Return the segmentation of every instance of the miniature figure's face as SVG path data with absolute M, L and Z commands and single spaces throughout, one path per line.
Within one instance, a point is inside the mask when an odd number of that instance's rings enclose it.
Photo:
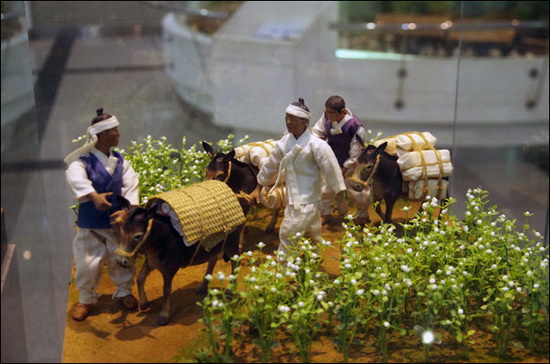
M 306 130 L 307 126 L 307 122 L 300 118 L 289 114 L 287 113 L 285 117 L 285 120 L 288 132 L 293 134 L 294 135 L 296 139 Z
M 107 130 L 104 131 L 98 134 L 98 138 L 100 138 L 106 142 L 110 147 L 115 147 L 119 144 L 120 134 L 118 127 L 114 127 L 114 128 Z
M 346 114 L 346 113 L 345 109 L 343 109 L 340 111 L 339 111 L 326 107 L 325 110 L 326 115 L 328 119 L 332 122 L 339 122 L 343 119 Z

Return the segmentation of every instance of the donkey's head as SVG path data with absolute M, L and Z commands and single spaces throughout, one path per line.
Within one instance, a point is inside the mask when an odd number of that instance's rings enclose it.
M 135 258 L 145 243 L 149 236 L 153 221 L 151 211 L 139 207 L 131 206 L 128 200 L 121 196 L 117 196 L 118 200 L 126 214 L 127 217 L 121 221 L 116 228 L 118 229 L 119 241 L 118 249 L 115 251 L 117 263 L 123 267 L 132 267 L 135 263 Z
M 369 145 L 363 149 L 361 153 L 357 158 L 355 167 L 355 171 L 352 177 L 348 178 L 350 181 L 350 185 L 353 190 L 360 192 L 364 190 L 364 188 L 369 188 L 373 176 L 376 172 L 381 154 L 383 153 L 387 145 L 387 142 L 385 142 L 377 147 L 373 145 Z
M 211 160 L 206 168 L 205 175 L 205 180 L 218 180 L 223 182 L 227 182 L 230 174 L 230 162 L 234 159 L 235 155 L 235 151 L 233 149 L 231 152 L 227 153 L 218 152 L 216 153 L 211 145 L 203 141 L 202 145 L 207 154 Z

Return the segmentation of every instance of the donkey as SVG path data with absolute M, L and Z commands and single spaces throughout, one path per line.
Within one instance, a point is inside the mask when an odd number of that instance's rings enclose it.
M 120 237 L 119 246 L 116 252 L 118 264 L 124 267 L 134 266 L 137 253 L 144 251 L 146 259 L 137 277 L 138 299 L 140 310 L 146 310 L 150 307 L 144 288 L 148 273 L 157 268 L 163 276 L 163 293 L 162 308 L 158 320 L 158 325 L 166 325 L 169 321 L 170 308 L 169 299 L 172 289 L 173 278 L 179 269 L 208 262 L 204 278 L 195 292 L 199 294 L 207 293 L 208 283 L 206 276 L 212 273 L 221 254 L 226 262 L 232 257 L 241 253 L 239 246 L 245 223 L 241 224 L 222 241 L 208 251 L 199 243 L 189 246 L 185 244 L 182 237 L 173 226 L 169 217 L 157 213 L 158 206 L 154 204 L 146 208 L 132 206 L 125 198 L 118 196 L 119 202 L 127 216 L 118 227 Z M 238 198 L 245 217 L 251 205 L 246 199 Z M 236 267 L 236 262 L 231 259 L 231 268 L 232 274 Z M 240 190 L 242 186 L 232 186 L 233 191 Z M 244 189 L 249 193 L 249 189 Z
M 211 160 L 206 169 L 206 180 L 216 179 L 225 182 L 231 186 L 242 186 L 243 192 L 250 193 L 256 188 L 257 184 L 256 174 L 251 166 L 236 159 L 234 150 L 228 153 L 224 153 L 220 152 L 216 153 L 211 145 L 203 141 L 202 144 L 203 148 Z M 273 233 L 279 215 L 280 209 L 273 209 L 271 219 L 264 232 Z M 235 194 L 241 191 L 234 190 Z
M 397 161 L 398 157 L 385 152 L 388 143 L 386 142 L 378 146 L 370 145 L 365 148 L 357 159 L 357 164 L 356 171 L 353 176 L 349 178 L 350 182 L 351 188 L 358 192 L 367 187 L 372 186 L 373 199 L 375 203 L 375 211 L 384 223 L 391 223 L 392 213 L 394 205 L 399 198 L 410 200 L 403 192 L 403 177 Z M 387 209 L 382 213 L 381 202 L 383 199 Z M 442 200 L 442 202 L 448 199 L 448 193 Z M 422 211 L 422 204 L 419 210 Z M 448 180 L 448 178 L 443 179 Z

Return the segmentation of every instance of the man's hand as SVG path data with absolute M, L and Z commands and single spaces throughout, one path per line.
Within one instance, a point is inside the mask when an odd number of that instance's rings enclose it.
M 121 226 L 127 220 L 128 216 L 128 215 L 127 211 L 123 209 L 124 210 L 119 210 L 110 215 L 111 220 L 111 224 L 113 228 L 117 228 Z
M 108 200 L 107 198 L 113 194 L 113 192 L 102 193 L 92 192 L 89 196 L 92 201 L 97 209 L 101 211 L 107 211 L 112 205 Z
M 250 194 L 250 196 L 252 199 L 253 204 L 258 205 L 260 205 L 260 194 L 262 186 L 258 184 L 254 191 L 253 190 Z

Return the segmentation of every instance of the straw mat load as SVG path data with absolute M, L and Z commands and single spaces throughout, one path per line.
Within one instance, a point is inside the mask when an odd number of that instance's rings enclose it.
M 187 244 L 195 244 L 198 240 L 207 251 L 220 242 L 225 240 L 226 236 L 238 226 L 245 222 L 245 217 L 237 198 L 232 190 L 223 181 L 209 180 L 185 187 L 162 193 L 151 198 L 148 203 L 150 207 L 157 200 L 161 200 L 169 204 L 179 220 Z

